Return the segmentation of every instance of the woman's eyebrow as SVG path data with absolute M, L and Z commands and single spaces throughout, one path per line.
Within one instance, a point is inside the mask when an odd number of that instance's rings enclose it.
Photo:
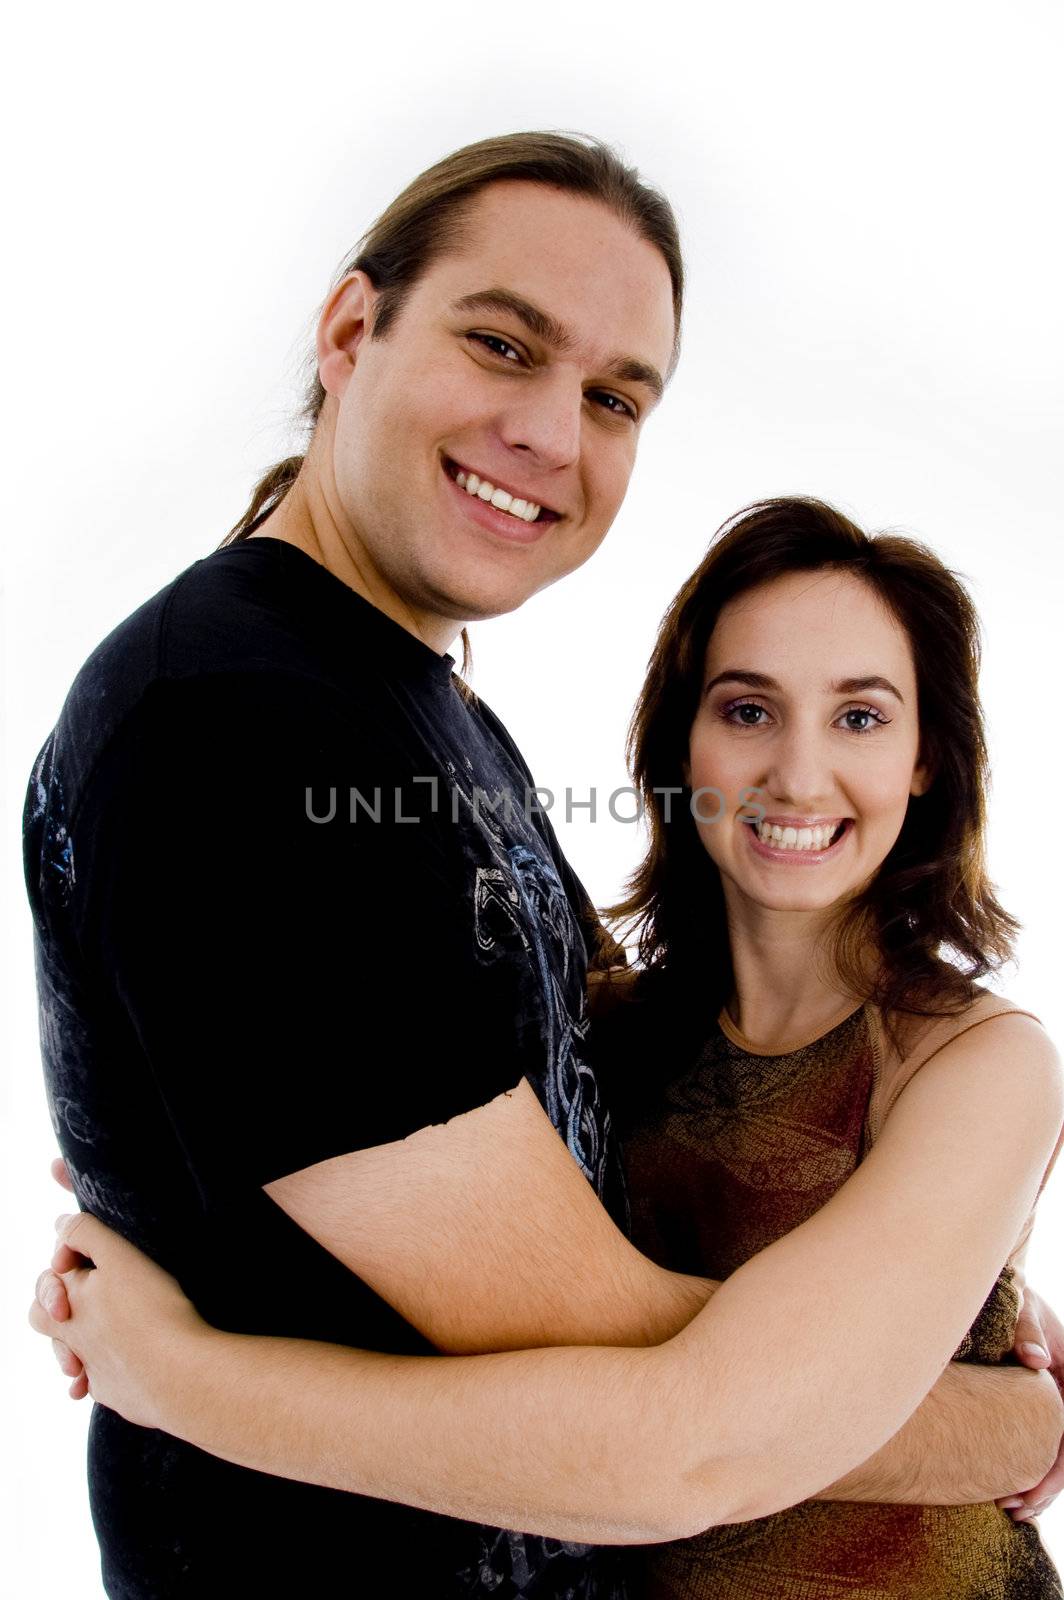
M 899 690 L 885 677 L 878 675 L 865 676 L 842 679 L 828 686 L 830 693 L 851 694 L 869 690 L 880 690 L 891 694 L 903 705 L 904 699 Z
M 833 694 L 852 694 L 875 689 L 890 693 L 903 705 L 904 699 L 900 692 L 891 681 L 880 675 L 865 675 L 836 680 L 825 687 L 825 692 Z M 722 682 L 734 682 L 756 690 L 779 691 L 781 687 L 778 681 L 768 675 L 750 670 L 750 669 L 726 669 L 707 682 L 704 693 L 708 693 Z

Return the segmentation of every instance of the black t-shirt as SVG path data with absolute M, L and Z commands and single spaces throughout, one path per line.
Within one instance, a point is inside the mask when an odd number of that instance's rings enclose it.
M 52 1121 L 80 1201 L 174 1272 L 206 1317 L 231 1330 L 318 1338 L 387 1351 L 427 1353 L 422 1337 L 263 1194 L 264 1183 L 340 1153 L 393 1140 L 487 1102 L 526 1075 L 593 1188 L 620 1220 L 624 1205 L 614 1143 L 585 1047 L 584 986 L 594 913 L 532 797 L 529 771 L 497 718 L 459 692 L 451 658 L 437 656 L 295 547 L 263 536 L 199 560 L 119 626 L 82 667 L 32 773 L 25 813 L 26 874 L 34 917 L 42 1048 Z M 387 1593 L 611 1598 L 624 1594 L 620 1554 L 513 1534 L 243 1470 L 95 1407 L 90 1438 L 90 1492 L 110 1596 L 381 1594 L 381 1570 L 395 1574 Z

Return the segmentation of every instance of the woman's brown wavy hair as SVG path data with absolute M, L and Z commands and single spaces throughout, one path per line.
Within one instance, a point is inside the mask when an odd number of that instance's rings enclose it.
M 922 757 L 933 774 L 926 794 L 911 798 L 900 835 L 870 884 L 845 907 L 834 927 L 830 954 L 845 987 L 885 1008 L 926 1014 L 959 1009 L 972 1001 L 975 983 L 1009 959 L 1018 923 L 999 905 L 985 871 L 985 823 L 989 769 L 978 683 L 980 643 L 977 613 L 963 584 L 928 548 L 912 539 L 885 533 L 869 535 L 835 508 L 812 498 L 779 498 L 752 504 L 723 524 L 704 559 L 676 596 L 663 620 L 628 736 L 629 764 L 649 820 L 650 844 L 622 902 L 607 912 L 629 936 L 636 934 L 640 961 L 649 972 L 700 996 L 700 1008 L 728 1000 L 732 976 L 720 876 L 691 818 L 683 772 L 691 729 L 702 693 L 707 645 L 721 611 L 732 599 L 786 574 L 830 568 L 851 573 L 869 586 L 908 634 L 915 664 Z M 685 791 L 671 806 L 661 791 Z

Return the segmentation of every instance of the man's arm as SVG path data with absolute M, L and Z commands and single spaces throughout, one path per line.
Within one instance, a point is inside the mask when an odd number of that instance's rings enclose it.
M 958 1361 L 949 1365 L 913 1415 L 879 1451 L 839 1481 L 818 1492 L 813 1499 L 939 1505 L 978 1504 L 1002 1497 L 1001 1484 L 1037 1483 L 1047 1463 L 1047 1430 L 1050 1440 L 1060 1424 L 1059 1397 L 1046 1382 L 1031 1382 L 1033 1373 L 1022 1367 L 991 1368 Z
M 328 1345 L 221 1333 L 202 1323 L 174 1280 L 114 1232 L 85 1214 L 62 1220 L 54 1273 L 43 1274 L 30 1320 L 39 1333 L 69 1341 L 85 1358 L 94 1397 L 132 1422 L 170 1432 L 235 1463 L 272 1473 L 401 1501 L 450 1515 L 590 1542 L 641 1543 L 685 1536 L 713 1523 L 749 1518 L 741 1485 L 750 1462 L 743 1448 L 760 1422 L 759 1408 L 736 1418 L 729 1380 L 716 1361 L 677 1374 L 665 1350 L 551 1350 L 460 1358 L 409 1358 L 375 1355 Z M 1055 1451 L 1063 1413 L 1058 1399 L 1051 1427 L 1042 1434 L 1044 1461 Z M 823 1395 L 829 1422 L 838 1421 L 838 1393 Z M 701 1439 L 700 1461 L 683 1462 L 693 1433 Z M 1047 1373 L 1028 1373 L 1024 1380 L 1056 1391 Z M 779 1479 L 779 1464 L 763 1463 L 764 1485 Z M 79 1252 L 96 1263 L 93 1271 L 75 1265 Z M 770 1401 L 774 1373 L 764 1375 Z M 75 1315 L 59 1303 L 69 1294 Z
M 441 1350 L 462 1354 L 570 1344 L 653 1345 L 665 1342 L 689 1323 L 718 1285 L 664 1271 L 634 1249 L 599 1205 L 525 1081 L 491 1105 L 395 1144 L 339 1157 L 267 1186 L 267 1191 L 296 1221 L 375 1288 Z M 1037 1481 L 1044 1469 L 1045 1431 L 1056 1415 L 1049 1387 L 1030 1383 L 1024 1373 L 956 1364 L 949 1366 L 918 1410 L 871 1459 L 822 1492 L 820 1498 L 943 1504 L 969 1503 L 999 1497 Z
M 1046 1429 L 1055 1429 L 1056 1402 L 1049 1386 L 1029 1383 L 1021 1371 L 953 1362 L 906 1424 L 871 1458 L 814 1498 L 852 1501 L 930 1504 L 969 1504 L 1012 1495 L 1019 1485 L 1034 1483 L 1044 1463 Z M 596 1253 L 585 1260 L 580 1297 L 573 1305 L 554 1305 L 561 1318 L 554 1328 L 544 1328 L 542 1305 L 535 1308 L 538 1324 L 547 1345 L 578 1341 L 554 1336 L 589 1327 L 588 1297 L 601 1308 L 603 1335 L 587 1342 L 620 1344 L 661 1343 L 688 1323 L 719 1285 L 707 1280 L 665 1272 L 637 1254 L 609 1224 Z M 62 1346 L 56 1351 L 76 1399 L 89 1392 L 81 1364 Z M 514 1306 L 498 1296 L 486 1310 L 498 1329 L 494 1343 L 501 1349 L 502 1317 Z M 53 1173 L 68 1191 L 72 1188 L 61 1160 L 53 1164 Z M 505 1329 L 515 1348 L 520 1348 L 516 1318 Z M 635 1316 L 652 1337 L 636 1339 Z M 1055 1482 L 1044 1489 L 1042 1498 L 1052 1499 L 1058 1490 Z M 628 1279 L 620 1296 L 610 1304 L 609 1291 L 623 1284 Z M 72 1255 L 60 1258 L 62 1271 L 75 1265 Z M 558 1300 L 557 1276 L 550 1277 L 550 1293 Z M 597 1226 L 605 1215 L 592 1199 Z M 578 1195 L 578 1207 L 589 1204 L 583 1189 Z M 619 1242 L 618 1261 L 611 1266 L 611 1254 Z M 605 1337 L 612 1318 L 614 1338 Z
M 349 745 L 279 693 L 269 705 L 213 683 L 180 685 L 184 714 L 150 724 L 154 764 L 144 768 L 144 742 L 131 747 L 133 781 L 119 786 L 135 823 L 142 788 L 151 829 L 172 842 L 147 876 L 124 833 L 112 853 L 95 830 L 96 892 L 81 930 L 87 947 L 106 951 L 119 998 L 129 1009 L 193 1161 L 239 1160 L 243 1183 L 256 1174 L 296 1220 L 444 1348 L 503 1347 L 515 1335 L 484 1321 L 499 1306 L 527 1340 L 547 1337 L 546 1319 L 534 1310 L 546 1270 L 562 1265 L 561 1339 L 602 1338 L 586 1328 L 588 1307 L 634 1307 L 638 1338 L 663 1338 L 651 1370 L 660 1375 L 686 1359 L 688 1333 L 732 1340 L 725 1371 L 741 1346 L 742 1371 L 762 1383 L 783 1362 L 767 1432 L 800 1401 L 830 1353 L 837 1371 L 820 1374 L 820 1393 L 837 1388 L 856 1358 L 872 1377 L 851 1431 L 808 1419 L 770 1448 L 748 1429 L 761 1411 L 740 1383 L 742 1429 L 730 1434 L 730 1387 L 716 1402 L 696 1384 L 674 1432 L 655 1434 L 674 1403 L 668 1380 L 639 1462 L 652 1470 L 658 1445 L 672 1462 L 682 1458 L 691 1423 L 712 1424 L 713 1448 L 729 1446 L 729 1493 L 741 1486 L 743 1455 L 766 1456 L 769 1484 L 783 1465 L 800 1497 L 843 1475 L 888 1440 L 932 1385 L 986 1293 L 951 1301 L 970 1313 L 932 1363 L 905 1366 L 906 1386 L 899 1397 L 867 1331 L 860 1351 L 839 1348 L 813 1314 L 798 1321 L 781 1285 L 758 1299 L 764 1260 L 802 1250 L 811 1222 L 739 1271 L 685 1331 L 668 1338 L 668 1322 L 655 1326 L 641 1294 L 647 1271 L 627 1246 L 592 1272 L 585 1235 L 550 1197 L 559 1161 L 586 1204 L 598 1205 L 529 1089 L 463 1115 L 482 1082 L 502 1077 L 491 1021 L 470 1017 L 467 997 L 448 988 L 450 943 L 433 947 L 433 1003 L 389 1018 L 392 1053 L 383 1056 L 371 1009 L 402 930 L 393 886 L 378 881 L 381 839 L 345 831 L 342 850 L 320 830 L 301 826 L 293 777 L 328 781 L 343 773 Z M 972 1271 L 983 1271 L 988 1247 L 998 1252 L 989 1283 L 1013 1240 L 987 1228 L 968 1246 L 969 1223 L 960 1216 L 954 1241 L 938 1239 L 917 1212 L 907 1244 L 911 1284 L 952 1277 L 920 1253 L 932 1243 Z M 445 864 L 426 858 L 417 872 L 417 905 L 428 926 L 454 893 Z M 319 1159 L 345 1126 L 375 1135 L 378 1148 Z M 218 806 L 217 771 L 234 774 L 226 812 L 242 819 L 242 848 L 235 853 Z M 890 1126 L 844 1192 L 861 1195 L 883 1162 Z M 386 931 L 359 913 L 369 883 L 393 918 Z M 479 1117 L 485 1134 L 438 1160 L 436 1135 L 462 1137 Z M 973 1216 L 995 1203 L 989 1183 L 963 1196 Z M 524 1114 L 518 1137 L 500 1139 L 499 1109 Z M 995 1149 L 984 1161 L 999 1185 L 1017 1178 Z M 400 1138 L 411 1125 L 411 1103 L 442 1126 Z M 882 1257 L 854 1239 L 855 1276 Z M 816 1239 L 844 1203 L 841 1193 L 817 1217 Z M 906 1186 L 895 1183 L 880 1191 L 887 1216 Z M 869 1212 L 860 1237 L 880 1239 L 881 1219 Z M 869 1291 L 855 1310 L 858 1322 L 879 1300 Z M 299 1172 L 277 1180 L 281 1150 Z M 280 749 L 297 752 L 275 773 L 270 757 Z M 905 1298 L 901 1293 L 881 1307 L 888 1320 Z M 552 1373 L 564 1349 L 535 1365 Z M 786 1363 L 793 1357 L 803 1374 L 797 1387 Z M 149 948 L 138 930 L 148 924 L 156 931 Z M 194 996 L 195 1004 L 174 1006 L 175 994 Z M 802 1355 L 813 1327 L 821 1343 Z M 469 1068 L 474 1028 L 476 1073 Z

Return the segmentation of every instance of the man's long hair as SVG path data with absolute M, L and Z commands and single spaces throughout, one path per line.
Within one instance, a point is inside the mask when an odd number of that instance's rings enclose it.
M 678 346 L 684 287 L 684 270 L 676 220 L 668 201 L 639 177 L 610 146 L 588 136 L 550 132 L 522 132 L 490 138 L 458 149 L 422 173 L 390 204 L 354 248 L 337 273 L 336 284 L 358 269 L 365 272 L 378 292 L 371 337 L 382 340 L 394 326 L 410 289 L 437 259 L 461 246 L 464 224 L 473 198 L 492 183 L 518 180 L 597 200 L 661 252 L 670 273 Z M 219 548 L 244 540 L 283 499 L 296 481 L 305 459 L 305 451 L 273 464 L 255 486 L 247 508 Z M 325 395 L 311 354 L 306 397 L 299 417 L 309 439 L 321 414 Z M 463 629 L 464 671 L 469 662 L 469 640 Z

